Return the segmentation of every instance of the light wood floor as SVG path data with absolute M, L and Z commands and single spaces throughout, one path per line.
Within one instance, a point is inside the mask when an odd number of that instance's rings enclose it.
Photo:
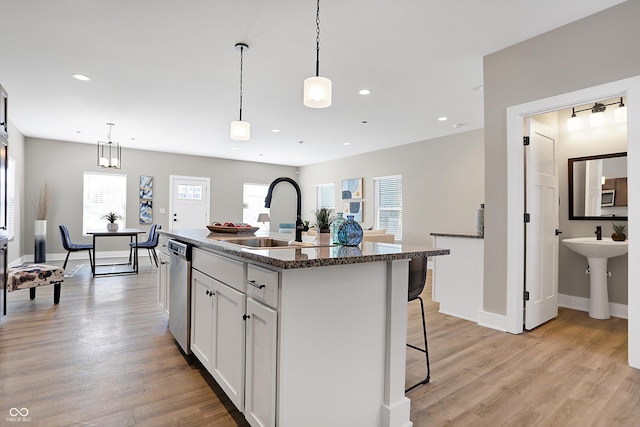
M 60 305 L 53 306 L 53 287 L 38 288 L 36 300 L 30 302 L 28 290 L 10 293 L 8 299 L 9 319 L 0 330 L 0 425 L 25 425 L 7 421 L 10 408 L 28 408 L 31 426 L 247 426 L 243 418 L 196 360 L 182 355 L 168 332 L 160 310 L 156 304 L 156 269 L 143 259 L 140 275 L 91 279 L 88 262 L 63 284 Z M 423 295 L 426 305 L 432 372 L 432 382 L 409 393 L 412 403 L 411 418 L 415 426 L 640 426 L 640 372 L 627 366 L 627 321 L 620 319 L 601 321 L 590 319 L 585 313 L 562 309 L 558 318 L 529 333 L 513 335 L 480 327 L 473 323 L 439 314 L 437 304 L 431 302 L 429 282 Z M 424 359 L 421 353 L 408 349 L 407 383 L 415 382 L 424 372 Z M 418 302 L 410 304 L 409 335 L 410 342 L 419 343 L 421 338 Z

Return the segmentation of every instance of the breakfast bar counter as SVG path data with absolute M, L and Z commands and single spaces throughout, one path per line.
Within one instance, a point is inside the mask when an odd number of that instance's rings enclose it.
M 191 302 L 192 312 L 191 349 L 251 424 L 286 427 L 343 425 L 369 427 L 410 427 L 410 401 L 404 394 L 405 383 L 408 265 L 411 258 L 447 255 L 449 250 L 365 241 L 358 246 L 315 246 L 313 239 L 274 248 L 251 248 L 241 244 L 221 241 L 244 237 L 210 233 L 206 230 L 159 231 L 163 236 L 193 245 Z M 214 327 L 202 332 L 208 321 L 203 321 L 200 315 L 212 299 L 220 314 L 235 312 L 231 320 L 213 320 Z M 283 240 L 292 239 L 291 235 L 272 233 L 261 237 Z M 233 346 L 230 342 L 237 342 L 236 352 L 223 352 Z M 229 338 L 235 329 L 240 338 L 236 340 Z M 235 301 L 232 306 L 224 301 Z

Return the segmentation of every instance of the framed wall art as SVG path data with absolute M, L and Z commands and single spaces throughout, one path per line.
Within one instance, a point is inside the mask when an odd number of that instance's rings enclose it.
M 153 192 L 153 177 L 141 175 L 140 180 L 139 192 L 140 198 L 139 221 L 140 224 L 149 224 L 153 222 L 152 204 Z
M 363 199 L 363 178 L 357 178 L 355 179 L 342 180 L 342 199 Z

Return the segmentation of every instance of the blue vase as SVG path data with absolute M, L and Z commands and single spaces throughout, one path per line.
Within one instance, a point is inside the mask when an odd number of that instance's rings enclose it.
M 340 244 L 347 246 L 355 246 L 359 244 L 362 240 L 363 236 L 363 231 L 361 226 L 355 221 L 353 215 L 347 215 L 347 220 L 339 227 L 338 232 L 338 240 Z
M 336 219 L 332 222 L 332 243 L 339 243 L 338 235 L 338 231 L 340 227 L 346 220 L 344 217 L 342 212 L 338 212 L 337 215 Z

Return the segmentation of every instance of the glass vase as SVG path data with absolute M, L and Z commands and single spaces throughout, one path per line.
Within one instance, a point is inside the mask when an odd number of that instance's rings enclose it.
M 340 227 L 346 220 L 344 217 L 342 212 L 338 212 L 336 217 L 332 223 L 332 243 L 334 243 L 338 244 L 339 242 L 338 235 L 338 231 Z
M 354 215 L 347 215 L 347 220 L 339 227 L 338 232 L 338 240 L 340 244 L 347 246 L 355 246 L 359 244 L 362 240 L 363 236 L 363 232 L 362 228 L 354 219 Z

